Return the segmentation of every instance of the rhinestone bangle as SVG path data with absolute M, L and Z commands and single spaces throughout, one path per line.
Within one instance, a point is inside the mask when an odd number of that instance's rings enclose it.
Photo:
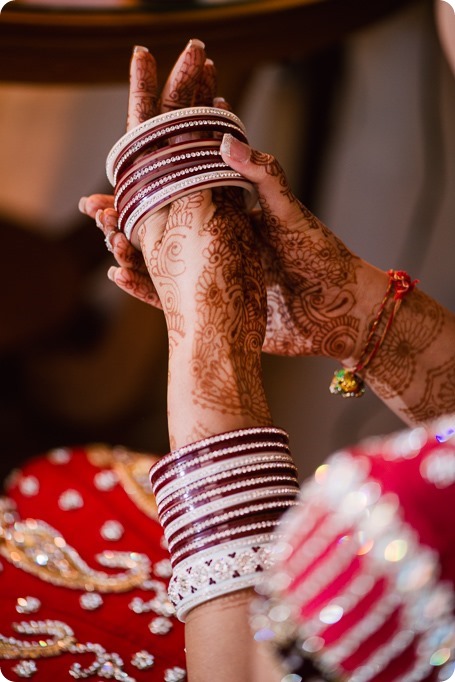
M 212 453 L 219 449 L 254 442 L 262 442 L 266 441 L 276 443 L 280 442 L 289 445 L 289 436 L 285 431 L 276 427 L 250 427 L 214 435 L 184 446 L 165 455 L 156 462 L 151 469 L 150 476 L 152 485 L 159 472 L 173 462 L 178 460 L 180 462 L 184 461 L 184 458 L 203 455 L 208 453 Z
M 145 121 L 124 134 L 113 146 L 108 155 L 106 162 L 106 173 L 112 185 L 115 185 L 114 169 L 125 150 L 137 139 L 146 134 L 163 126 L 170 126 L 173 124 L 193 118 L 214 118 L 226 121 L 234 125 L 245 134 L 245 127 L 239 118 L 230 111 L 219 109 L 215 107 L 191 107 L 171 111 L 154 117 Z
M 289 452 L 287 434 L 279 429 L 266 428 L 241 430 L 218 435 L 184 447 L 167 455 L 152 468 L 151 475 L 152 486 L 157 502 L 159 515 L 168 544 L 173 569 L 170 596 L 177 609 L 178 617 L 183 620 L 189 610 L 206 601 L 228 593 L 256 585 L 268 562 L 263 559 L 270 556 L 270 542 L 279 528 L 283 512 L 300 503 L 297 499 L 299 491 L 296 469 Z
M 255 442 L 221 448 L 214 451 L 183 459 L 167 467 L 157 479 L 156 475 L 153 480 L 154 491 L 158 493 L 167 481 L 178 479 L 185 475 L 186 476 L 194 470 L 200 470 L 201 466 L 207 467 L 228 460 L 233 460 L 232 455 L 244 455 L 266 457 L 270 452 L 283 454 L 286 461 L 292 461 L 288 446 L 283 444 L 275 444 L 271 441 Z
M 125 134 L 112 148 L 106 160 L 106 172 L 109 180 L 115 188 L 114 204 L 119 214 L 118 227 L 136 248 L 140 248 L 137 235 L 137 228 L 148 216 L 175 200 L 195 191 L 219 187 L 234 186 L 245 190 L 245 210 L 250 210 L 256 203 L 257 195 L 253 185 L 225 163 L 220 154 L 220 134 L 228 132 L 247 143 L 244 126 L 234 113 L 214 107 L 190 107 L 162 114 L 144 122 Z M 198 138 L 184 143 L 174 143 L 175 138 L 183 134 L 187 136 L 196 133 Z

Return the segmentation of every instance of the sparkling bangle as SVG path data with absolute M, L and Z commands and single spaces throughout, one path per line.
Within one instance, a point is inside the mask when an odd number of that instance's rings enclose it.
M 214 107 L 191 107 L 171 111 L 154 117 L 145 121 L 124 134 L 114 145 L 108 154 L 106 162 L 106 171 L 108 178 L 112 185 L 116 184 L 115 172 L 115 168 L 118 167 L 119 161 L 125 152 L 136 140 L 140 139 L 145 135 L 161 130 L 164 125 L 170 127 L 174 124 L 179 124 L 188 123 L 184 128 L 185 132 L 191 132 L 191 127 L 189 124 L 193 118 L 208 119 L 212 118 L 223 120 L 235 126 L 244 134 L 246 133 L 244 125 L 238 117 L 232 112 Z M 171 130 L 170 134 L 175 136 L 175 130 Z
M 269 563 L 271 537 L 278 531 L 282 514 L 298 503 L 299 489 L 297 471 L 290 455 L 287 434 L 282 430 L 267 427 L 234 431 L 208 438 L 184 447 L 165 456 L 152 468 L 150 476 L 158 507 L 158 511 L 170 552 L 173 571 L 170 594 L 179 618 L 183 620 L 190 609 L 218 596 L 256 585 Z
M 276 427 L 250 427 L 214 435 L 184 446 L 165 455 L 154 465 L 150 473 L 151 482 L 154 484 L 157 474 L 174 461 L 183 461 L 184 457 L 212 453 L 219 448 L 240 445 L 247 443 L 265 440 L 282 443 L 289 445 L 289 436 L 285 431 Z
M 127 133 L 113 146 L 106 159 L 106 171 L 111 184 L 115 186 L 114 203 L 119 214 L 118 227 L 136 248 L 140 248 L 136 229 L 147 217 L 168 204 L 194 191 L 229 186 L 241 188 L 244 192 L 246 210 L 250 210 L 256 203 L 257 195 L 253 185 L 224 163 L 220 153 L 220 133 L 228 132 L 246 143 L 245 129 L 239 118 L 231 112 L 213 107 L 191 107 L 162 114 L 142 123 Z M 183 134 L 187 136 L 197 133 L 198 138 L 176 143 L 175 138 Z
M 192 557 L 181 563 L 173 572 L 169 587 L 169 596 L 176 609 L 176 615 L 183 622 L 187 614 L 191 609 L 205 602 L 224 594 L 237 590 L 253 587 L 257 584 L 258 577 L 272 565 L 271 544 L 275 538 L 272 534 L 253 535 L 237 541 L 226 542 L 217 549 L 199 553 L 196 557 Z
M 293 463 L 289 449 L 286 445 L 267 440 L 261 443 L 256 441 L 219 449 L 212 452 L 191 457 L 168 466 L 166 470 L 162 472 L 160 476 L 154 478 L 153 482 L 155 494 L 159 493 L 164 484 L 177 478 L 200 470 L 202 464 L 205 472 L 209 466 L 220 464 L 227 460 L 232 460 L 232 455 L 238 455 L 244 457 L 248 456 L 256 461 L 267 461 L 270 456 L 270 450 L 272 450 L 274 455 L 279 453 L 283 456 L 281 461 Z

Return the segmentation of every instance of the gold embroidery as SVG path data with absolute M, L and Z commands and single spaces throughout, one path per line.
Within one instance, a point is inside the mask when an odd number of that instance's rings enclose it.
M 136 505 L 149 517 L 158 520 L 157 506 L 150 486 L 149 473 L 151 466 L 157 461 L 158 457 L 130 451 L 121 447 L 110 449 L 103 445 L 94 445 L 87 448 L 87 458 L 93 465 L 107 469 L 111 468 L 115 471 L 124 490 Z
M 14 629 L 21 634 L 34 635 L 51 635 L 52 639 L 46 639 L 42 638 L 38 641 L 20 640 L 13 637 L 6 637 L 0 634 L 0 658 L 7 659 L 25 658 L 30 659 L 58 656 L 69 649 L 76 641 L 73 631 L 65 624 L 59 621 L 34 621 L 30 623 L 24 622 L 13 624 Z
M 54 585 L 89 591 L 108 592 L 125 592 L 139 585 L 150 576 L 150 561 L 146 555 L 133 552 L 121 552 L 105 551 L 95 557 L 100 564 L 112 568 L 122 568 L 127 570 L 117 574 L 110 574 L 90 568 L 74 548 L 68 545 L 60 533 L 43 521 L 32 519 L 20 520 L 14 510 L 14 503 L 7 498 L 3 498 L 0 508 L 1 527 L 0 532 L 0 554 L 16 566 Z

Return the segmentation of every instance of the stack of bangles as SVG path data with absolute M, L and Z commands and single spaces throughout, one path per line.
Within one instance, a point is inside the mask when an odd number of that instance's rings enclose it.
M 118 227 L 133 245 L 139 248 L 136 232 L 139 225 L 151 214 L 173 201 L 196 190 L 225 186 L 236 186 L 246 190 L 246 208 L 250 209 L 256 202 L 256 193 L 251 183 L 244 179 L 242 175 L 228 167 L 220 156 L 220 144 L 223 133 L 230 133 L 243 142 L 247 142 L 245 127 L 237 116 L 229 111 L 213 107 L 190 107 L 161 114 L 140 124 L 121 137 L 112 148 L 106 160 L 106 171 L 109 181 L 114 187 L 115 207 L 119 214 Z
M 177 616 L 182 622 L 191 609 L 210 600 L 235 591 L 256 586 L 272 563 L 272 544 L 279 536 L 280 517 L 286 510 L 298 504 L 299 488 L 296 469 L 289 451 L 287 432 L 273 427 L 257 427 L 230 432 L 210 437 L 166 454 L 151 470 L 151 483 L 158 507 L 159 516 L 168 545 L 173 572 L 169 587 L 169 596 L 176 609 Z

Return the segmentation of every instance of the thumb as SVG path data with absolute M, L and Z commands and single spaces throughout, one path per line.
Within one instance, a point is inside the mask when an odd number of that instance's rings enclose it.
M 293 222 L 302 218 L 300 204 L 292 193 L 285 174 L 279 163 L 274 156 L 253 149 L 230 134 L 224 134 L 220 150 L 223 159 L 228 165 L 254 184 L 258 192 L 261 207 L 267 214 L 271 214 L 281 222 L 288 223 L 291 219 Z

